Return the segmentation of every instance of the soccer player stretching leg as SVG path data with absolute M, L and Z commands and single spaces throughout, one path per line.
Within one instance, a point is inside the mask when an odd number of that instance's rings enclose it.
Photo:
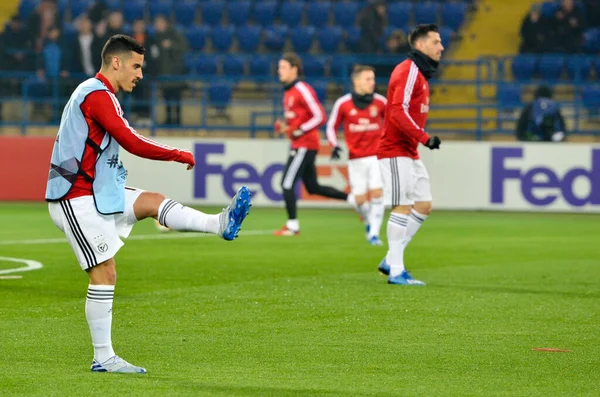
M 430 213 L 432 208 L 432 199 L 429 175 L 423 163 L 419 158 L 418 149 L 419 142 L 431 149 L 439 149 L 441 141 L 438 137 L 431 137 L 424 129 L 429 109 L 429 81 L 435 74 L 444 49 L 436 24 L 417 25 L 409 35 L 409 42 L 412 49 L 408 55 L 408 59 L 397 65 L 390 77 L 387 96 L 388 104 L 384 120 L 384 130 L 378 150 L 378 157 L 384 184 L 384 197 L 386 204 L 391 206 L 392 210 L 387 225 L 388 253 L 379 266 L 380 271 L 388 276 L 388 283 L 404 285 L 425 285 L 423 281 L 416 280 L 405 270 L 404 253 L 406 247 Z
M 353 91 L 342 96 L 335 102 L 328 121 L 326 131 L 328 140 L 333 148 L 332 153 L 332 159 L 339 159 L 341 150 L 337 140 L 337 131 L 342 123 L 346 144 L 349 151 L 348 171 L 352 194 L 354 195 L 359 213 L 367 225 L 367 239 L 370 244 L 376 246 L 384 245 L 379 238 L 379 234 L 385 210 L 383 198 L 382 180 L 377 157 L 377 151 L 380 137 L 382 132 L 383 120 L 387 101 L 385 97 L 374 92 L 375 86 L 375 75 L 373 67 L 364 65 L 355 65 L 352 74 Z
M 185 206 L 166 198 L 161 194 L 125 187 L 126 171 L 119 158 L 120 147 L 135 155 L 149 159 L 184 163 L 190 171 L 195 165 L 193 153 L 156 143 L 140 135 L 130 127 L 115 95 L 120 89 L 130 93 L 143 77 L 144 47 L 133 38 L 123 35 L 115 35 L 108 40 L 102 51 L 102 66 L 100 72 L 77 87 L 64 108 L 58 133 L 53 150 L 46 193 L 51 218 L 57 227 L 64 232 L 83 270 L 87 272 L 89 280 L 85 310 L 95 354 L 90 368 L 94 372 L 147 373 L 144 368 L 130 364 L 115 354 L 111 342 L 112 309 L 116 280 L 115 256 L 123 244 L 120 237 L 126 238 L 137 221 L 151 217 L 173 230 L 213 233 L 227 240 L 235 239 L 250 208 L 250 193 L 247 187 L 240 188 L 229 206 L 219 214 L 209 215 Z

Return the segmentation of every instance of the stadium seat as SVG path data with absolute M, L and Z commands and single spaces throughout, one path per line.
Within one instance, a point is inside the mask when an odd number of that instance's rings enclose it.
M 558 2 L 552 1 L 545 1 L 541 6 L 541 16 L 545 18 L 553 17 L 556 12 L 560 8 L 560 4 Z
M 333 79 L 338 79 L 343 82 L 347 82 L 349 75 L 350 77 L 351 71 L 353 66 L 356 62 L 353 57 L 349 56 L 333 56 L 330 63 L 330 74 Z
M 600 52 L 600 28 L 593 28 L 587 29 L 584 33 L 584 49 L 586 53 L 594 54 Z
M 228 3 L 228 13 L 229 23 L 234 25 L 239 26 L 247 24 L 250 18 L 251 6 L 251 2 L 246 0 L 240 0 L 236 1 L 232 1 Z
M 235 30 L 233 26 L 229 25 L 224 25 L 220 26 L 216 26 L 211 29 L 211 39 L 213 48 L 219 51 L 229 51 L 233 43 L 233 39 Z
M 265 28 L 264 33 L 264 43 L 266 48 L 271 51 L 280 52 L 284 48 L 285 44 L 285 40 L 288 33 L 288 28 L 284 25 L 273 25 Z
M 391 34 L 396 30 L 399 28 L 392 26 L 389 25 L 385 27 L 379 40 L 379 43 L 380 47 L 386 49 L 386 43 Z
M 347 49 L 354 52 L 358 50 L 358 45 L 360 38 L 360 28 L 354 26 L 347 29 L 346 28 L 345 34 L 345 38 L 344 42 Z
M 191 26 L 185 29 L 184 34 L 189 46 L 192 50 L 199 51 L 203 50 L 205 46 L 206 42 L 206 38 L 209 32 L 208 28 L 204 26 Z
M 193 52 L 186 52 L 184 55 L 184 64 L 188 74 L 196 74 L 196 71 L 195 71 L 198 54 L 197 54 Z
M 599 79 L 600 75 L 600 56 L 598 56 L 592 60 L 593 66 L 594 66 L 596 79 Z
M 595 110 L 600 109 L 600 86 L 596 85 L 594 86 L 584 86 L 582 90 L 582 95 L 581 97 L 583 106 L 588 109 L 592 109 Z
M 310 2 L 306 9 L 308 24 L 316 27 L 321 28 L 325 26 L 328 22 L 331 9 L 331 3 L 328 1 L 317 1 L 315 2 Z
M 399 28 L 404 26 L 408 24 L 412 13 L 413 8 L 413 4 L 409 2 L 405 1 L 394 3 L 389 4 L 387 12 L 388 16 L 388 21 L 389 25 L 395 27 Z
M 295 28 L 301 24 L 302 20 L 303 13 L 305 6 L 304 2 L 300 1 L 295 2 L 284 2 L 281 7 L 280 12 L 280 16 L 281 22 L 291 28 Z
M 189 26 L 193 24 L 195 20 L 196 6 L 197 5 L 195 0 L 177 0 L 174 4 L 173 10 L 175 17 L 175 23 L 181 25 L 185 26 Z
M 463 22 L 465 17 L 466 11 L 466 4 L 463 2 L 457 2 L 455 3 L 445 3 L 442 5 L 441 16 L 443 26 L 450 28 L 455 31 L 459 29 Z
M 320 78 L 325 77 L 325 67 L 327 62 L 327 58 L 322 56 L 305 55 L 302 59 L 304 73 L 306 77 L 313 78 Z
M 126 0 L 123 5 L 122 10 L 124 21 L 132 24 L 135 20 L 144 19 L 144 10 L 146 3 L 142 0 Z
M 245 52 L 255 52 L 259 46 L 262 33 L 262 30 L 260 26 L 252 25 L 243 25 L 236 28 L 236 35 L 238 43 L 239 50 Z
M 355 24 L 356 18 L 359 11 L 359 3 L 356 1 L 349 2 L 336 2 L 334 6 L 334 19 L 335 25 L 345 28 L 351 27 Z
M 219 69 L 219 65 L 221 60 L 219 56 L 203 54 L 195 58 L 193 68 L 196 74 L 206 76 L 214 76 L 218 74 Z
M 119 10 L 122 8 L 122 4 L 123 5 L 121 0 L 106 0 L 105 2 L 107 6 L 110 11 Z M 64 0 L 62 1 L 66 4 L 68 1 L 69 0 Z
M 277 1 L 267 0 L 269 1 L 256 1 L 254 9 L 254 21 L 259 24 L 263 26 L 272 26 L 276 15 L 277 7 Z
M 37 0 L 21 0 L 21 1 L 18 8 L 19 17 L 20 16 L 22 20 L 27 21 L 30 15 L 35 9 L 38 3 Z
M 315 28 L 311 26 L 299 26 L 290 30 L 290 40 L 295 51 L 300 53 L 304 53 L 309 51 L 312 46 L 315 34 Z
M 592 62 L 591 58 L 582 56 L 568 56 L 567 59 L 566 66 L 567 76 L 572 80 L 586 80 L 590 77 L 590 73 L 592 68 Z
M 326 100 L 327 92 L 327 82 L 325 81 L 316 81 L 311 84 L 314 89 L 318 99 L 319 100 L 321 104 L 324 104 Z
M 233 91 L 233 84 L 228 81 L 217 81 L 211 83 L 208 89 L 208 98 L 211 105 L 215 106 L 218 110 L 223 111 L 227 108 L 231 100 Z
M 240 79 L 245 73 L 245 66 L 247 59 L 245 55 L 228 54 L 223 57 L 222 63 L 223 71 L 224 75 L 230 78 Z
M 414 10 L 415 18 L 415 24 L 420 24 L 437 23 L 438 19 L 439 7 L 441 4 L 429 1 L 424 2 L 418 2 L 415 6 Z
M 537 65 L 537 58 L 533 56 L 527 55 L 519 55 L 514 57 L 511 64 L 511 68 L 513 77 L 517 80 L 527 80 L 532 79 L 536 71 Z
M 148 4 L 149 16 L 151 21 L 159 15 L 163 15 L 168 19 L 170 19 L 171 12 L 173 5 L 170 0 L 161 0 L 157 1 L 152 1 Z
M 201 3 L 201 10 L 202 22 L 207 25 L 213 26 L 217 26 L 221 25 L 223 17 L 223 12 L 225 5 L 224 1 L 218 0 L 212 0 Z
M 80 1 L 71 2 L 69 3 L 70 7 L 71 18 L 74 19 L 83 14 L 87 12 L 88 8 L 89 9 L 93 2 L 90 0 L 78 0 Z
M 522 106 L 521 93 L 521 88 L 517 85 L 502 84 L 497 86 L 497 91 L 496 95 L 499 108 L 503 110 L 514 110 L 519 108 Z
M 560 79 L 562 72 L 564 68 L 565 60 L 564 56 L 558 55 L 547 54 L 542 56 L 539 61 L 538 66 L 539 73 L 541 78 L 547 80 L 556 80 Z
M 442 41 L 442 43 L 446 50 L 449 48 L 452 42 L 452 39 L 455 32 L 452 28 L 444 26 L 443 26 L 439 28 L 440 37 Z
M 338 51 L 342 36 L 342 31 L 341 27 L 337 26 L 328 26 L 321 29 L 317 32 L 317 37 L 321 51 L 327 53 L 334 53 L 338 52 Z
M 249 72 L 251 76 L 258 77 L 265 77 L 272 76 L 273 72 L 272 70 L 273 58 L 269 56 L 259 55 L 253 55 L 249 60 Z

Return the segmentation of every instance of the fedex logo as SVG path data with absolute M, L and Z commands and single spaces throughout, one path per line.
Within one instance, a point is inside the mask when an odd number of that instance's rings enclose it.
M 591 150 L 591 169 L 573 167 L 561 175 L 548 167 L 538 166 L 527 169 L 518 166 L 508 167 L 506 161 L 510 159 L 523 159 L 523 148 L 510 148 L 492 148 L 491 165 L 491 202 L 497 204 L 505 203 L 505 181 L 512 180 L 519 181 L 522 197 L 531 204 L 537 206 L 547 206 L 553 204 L 560 196 L 573 207 L 581 207 L 587 205 L 600 205 L 600 149 Z M 575 181 L 581 186 L 582 181 L 590 186 L 587 194 L 576 195 L 574 191 Z
M 284 168 L 284 164 L 271 164 L 263 170 L 257 170 L 252 164 L 242 161 L 236 162 L 228 166 L 224 166 L 217 161 L 209 163 L 209 155 L 225 155 L 225 144 L 221 143 L 210 144 L 204 143 L 195 145 L 195 154 L 196 164 L 194 177 L 195 181 L 194 188 L 194 198 L 208 198 L 207 188 L 208 182 L 207 180 L 210 175 L 217 175 L 222 176 L 222 188 L 230 197 L 236 194 L 236 185 L 244 184 L 250 188 L 253 195 L 259 190 L 272 201 L 281 201 L 283 198 L 282 193 L 273 189 L 273 178 L 278 173 L 283 172 Z

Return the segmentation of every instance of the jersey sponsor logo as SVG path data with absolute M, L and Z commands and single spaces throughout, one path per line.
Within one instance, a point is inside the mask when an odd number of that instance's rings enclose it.
M 358 124 L 350 123 L 348 127 L 350 132 L 354 133 L 358 133 L 374 131 L 378 131 L 381 127 L 379 123 L 372 123 L 370 119 L 366 118 L 358 118 Z
M 591 165 L 590 169 L 583 167 L 572 167 L 561 173 L 551 168 L 552 158 L 547 166 L 537 165 L 525 170 L 523 165 L 519 166 L 519 161 L 525 162 L 524 149 L 512 147 L 498 147 L 492 148 L 491 175 L 491 203 L 496 204 L 503 204 L 508 201 L 507 194 L 507 182 L 515 181 L 519 184 L 521 196 L 531 205 L 544 207 L 553 204 L 560 198 L 573 207 L 582 207 L 588 205 L 600 205 L 600 184 L 595 182 L 600 181 L 600 149 L 591 149 Z M 505 163 L 511 162 L 510 166 Z
M 356 109 L 354 108 L 350 110 L 349 114 L 350 116 L 354 116 L 358 113 Z

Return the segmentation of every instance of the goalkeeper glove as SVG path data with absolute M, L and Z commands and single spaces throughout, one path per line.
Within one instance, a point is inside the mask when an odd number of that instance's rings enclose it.
M 335 146 L 332 150 L 331 156 L 331 160 L 339 160 L 340 158 L 340 153 L 341 155 L 342 150 L 339 146 Z
M 426 146 L 432 150 L 441 148 L 440 147 L 441 141 L 439 137 L 435 136 L 430 138 L 429 139 L 425 145 Z

